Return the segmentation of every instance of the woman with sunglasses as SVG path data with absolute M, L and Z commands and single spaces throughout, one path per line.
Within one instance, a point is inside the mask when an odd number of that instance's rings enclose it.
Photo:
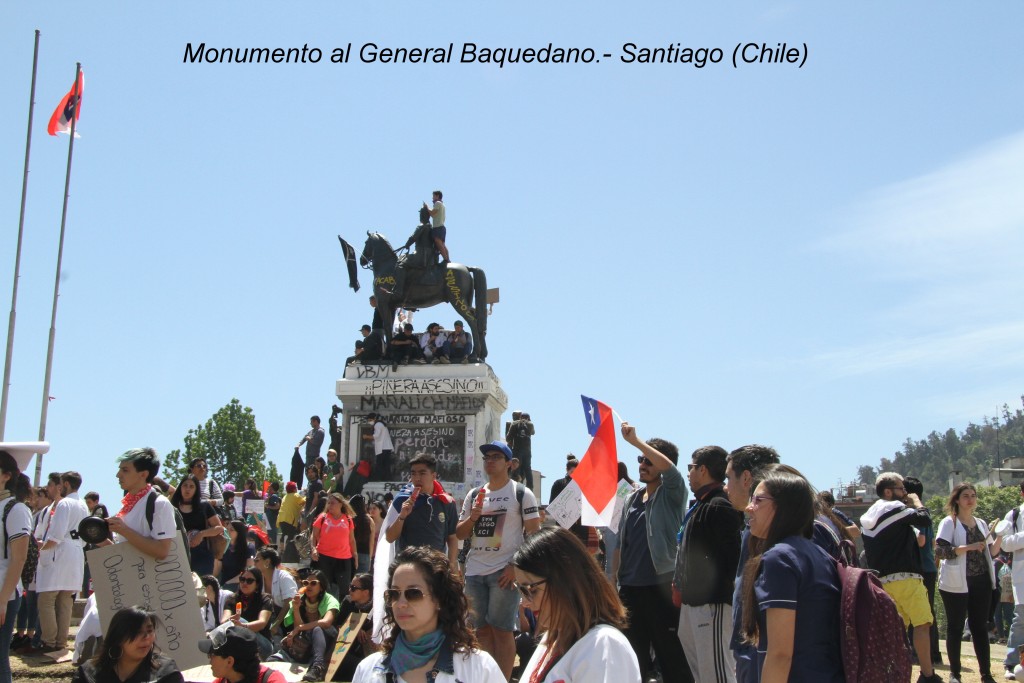
M 380 652 L 370 655 L 360 663 L 351 683 L 384 683 L 391 680 L 400 683 L 425 683 L 429 672 L 434 683 L 506 683 L 506 679 L 494 659 L 480 648 L 473 631 L 467 623 L 468 601 L 457 569 L 453 569 L 444 553 L 427 547 L 410 547 L 400 553 L 389 567 L 388 588 L 384 593 L 385 603 L 383 630 L 386 635 Z
M 190 541 L 191 565 L 194 572 L 201 575 L 213 573 L 215 559 L 211 544 L 212 540 L 222 536 L 224 528 L 218 515 L 210 503 L 201 501 L 199 489 L 200 483 L 195 475 L 189 474 L 180 481 L 170 500 L 171 504 L 180 511 Z
M 245 627 L 255 633 L 261 659 L 266 659 L 274 652 L 270 627 L 273 604 L 269 595 L 263 593 L 263 580 L 261 572 L 252 568 L 246 568 L 239 577 L 239 589 L 233 598 L 228 597 L 222 617 L 222 622 L 228 622 Z
M 517 586 L 527 604 L 537 616 L 538 629 L 544 634 L 524 670 L 520 680 L 541 683 L 545 681 L 631 683 L 640 681 L 639 663 L 632 647 L 620 630 L 626 626 L 627 616 L 619 597 L 592 555 L 574 534 L 562 528 L 545 528 L 526 538 L 512 559 Z
M 342 494 L 333 493 L 328 496 L 325 511 L 317 516 L 313 524 L 311 558 L 326 575 L 330 585 L 339 601 L 348 591 L 349 583 L 354 572 L 359 569 L 358 558 L 354 555 L 357 545 L 355 537 L 355 527 L 352 517 L 354 513 Z
M 756 644 L 762 682 L 844 683 L 845 679 L 840 648 L 840 583 L 836 562 L 812 540 L 815 511 L 815 493 L 805 478 L 791 471 L 771 469 L 757 487 L 746 510 L 749 516 L 751 538 L 751 557 L 744 568 L 742 626 L 740 630 L 748 642 Z
M 355 576 L 349 586 L 349 594 L 341 602 L 337 624 L 344 625 L 355 614 L 364 613 L 368 615 L 372 612 L 373 575 L 365 572 Z M 372 619 L 368 616 L 341 664 L 337 676 L 342 680 L 351 680 L 357 665 L 370 653 L 376 651 L 377 647 L 372 641 Z
M 288 661 L 295 661 L 296 657 L 292 656 L 294 641 L 301 637 L 309 640 L 311 660 L 303 681 L 323 681 L 325 672 L 325 657 L 329 647 L 333 647 L 338 631 L 334 624 L 339 610 L 339 603 L 326 589 L 326 574 L 320 570 L 312 570 L 302 582 L 302 590 L 292 598 L 291 605 L 283 621 L 284 628 L 290 631 L 281 642 L 282 649 L 273 655 L 273 660 Z
M 295 576 L 288 570 L 281 567 L 281 560 L 277 550 L 268 546 L 259 549 L 256 554 L 255 565 L 262 575 L 263 581 L 264 593 L 270 596 L 274 607 L 271 633 L 277 636 L 277 629 L 281 624 L 291 604 L 291 600 L 298 592 L 298 587 Z
M 136 606 L 121 609 L 113 615 L 99 648 L 99 654 L 79 667 L 74 674 L 73 683 L 182 683 L 184 679 L 173 659 L 156 653 L 155 643 L 158 624 L 156 616 L 140 607 Z

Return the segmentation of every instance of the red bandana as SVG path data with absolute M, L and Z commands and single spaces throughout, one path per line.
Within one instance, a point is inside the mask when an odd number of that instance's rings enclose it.
M 150 492 L 152 488 L 152 484 L 147 484 L 147 486 L 139 492 L 135 494 L 127 494 L 122 500 L 122 509 L 117 513 L 117 517 L 122 518 L 126 516 L 135 506 L 138 502 Z

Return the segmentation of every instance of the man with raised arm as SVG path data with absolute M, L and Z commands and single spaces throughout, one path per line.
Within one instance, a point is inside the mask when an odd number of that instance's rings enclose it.
M 647 681 L 651 676 L 650 649 L 654 649 L 663 681 L 692 683 L 693 679 L 682 645 L 677 634 L 680 612 L 673 604 L 671 587 L 677 550 L 677 536 L 682 522 L 687 496 L 687 489 L 677 468 L 678 448 L 670 442 L 655 438 L 644 442 L 637 435 L 634 427 L 623 421 L 621 428 L 622 437 L 639 451 L 639 482 L 645 486 L 634 492 L 624 504 L 619 529 L 619 592 L 621 600 L 631 615 L 644 615 L 639 619 L 633 618 L 624 633 L 632 645 L 640 665 L 642 680 Z

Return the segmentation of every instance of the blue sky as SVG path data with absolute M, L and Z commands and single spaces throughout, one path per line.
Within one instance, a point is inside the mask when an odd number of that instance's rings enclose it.
M 1024 290 L 1019 263 L 1024 232 L 1024 57 L 1017 47 L 1024 9 L 1019 3 L 943 6 L 916 0 L 904 3 L 478 3 L 106 3 L 88 8 L 5 2 L 0 9 L 1 108 L 0 114 L 0 301 L 7 312 L 13 273 L 34 28 L 42 30 L 33 148 L 7 439 L 36 438 L 68 143 L 45 135 L 46 121 L 82 62 L 87 85 L 73 171 L 47 438 L 54 444 L 43 470 L 78 468 L 106 500 L 117 498 L 114 456 L 143 443 L 165 452 L 234 396 L 253 408 L 271 458 L 283 467 L 312 413 L 329 414 L 335 380 L 369 311 L 364 293 L 348 290 L 335 234 L 361 246 L 367 228 L 404 241 L 431 189 L 444 189 L 452 259 L 484 268 L 502 298 L 489 321 L 488 358 L 515 408 L 527 409 L 536 423 L 534 463 L 550 477 L 560 476 L 565 454 L 588 446 L 579 393 L 603 400 L 647 436 L 670 438 L 685 454 L 704 444 L 769 443 L 820 487 L 833 486 L 898 449 L 904 439 L 976 420 L 1020 399 L 1024 330 L 1018 303 Z M 388 46 L 591 47 L 614 56 L 590 65 L 370 64 L 182 64 L 185 45 L 203 42 L 215 47 Z M 648 46 L 720 47 L 727 60 L 701 69 L 682 64 L 623 64 L 615 58 L 627 42 Z M 749 42 L 808 46 L 807 65 L 728 65 L 734 46 Z M 420 312 L 417 323 L 455 320 L 449 307 Z

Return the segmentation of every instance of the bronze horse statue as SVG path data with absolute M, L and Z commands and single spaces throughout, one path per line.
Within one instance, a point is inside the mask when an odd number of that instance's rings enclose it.
M 397 308 L 416 310 L 448 302 L 465 321 L 473 337 L 473 351 L 470 361 L 483 361 L 487 356 L 486 340 L 486 277 L 483 270 L 455 263 L 436 263 L 436 253 L 430 233 L 429 219 L 425 220 L 421 210 L 421 223 L 403 249 L 415 242 L 417 249 L 415 253 L 398 256 L 386 238 L 380 233 L 367 231 L 368 237 L 359 260 L 362 267 L 371 267 L 374 274 L 373 288 L 387 341 L 392 339 L 394 318 Z

